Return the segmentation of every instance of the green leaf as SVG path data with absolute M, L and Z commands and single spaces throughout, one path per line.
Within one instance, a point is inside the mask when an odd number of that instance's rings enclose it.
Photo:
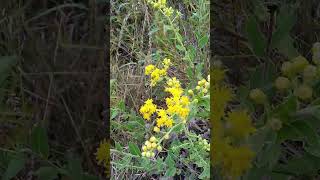
M 297 99 L 294 95 L 291 96 L 284 100 L 284 102 L 276 107 L 273 111 L 273 113 L 276 115 L 274 116 L 278 118 L 283 122 L 288 122 L 292 120 L 291 116 L 295 113 L 298 107 Z
M 129 145 L 129 150 L 131 154 L 135 155 L 139 155 L 139 157 L 141 153 L 139 147 L 135 144 L 130 142 Z
M 21 154 L 18 154 L 17 156 L 12 159 L 11 159 L 5 172 L 3 176 L 2 175 L 2 180 L 9 180 L 14 177 L 23 169 L 27 159 L 26 159 L 25 155 Z
M 283 6 L 283 8 L 281 9 L 279 14 L 277 18 L 277 27 L 275 31 L 272 36 L 271 43 L 273 47 L 277 47 L 280 43 L 281 44 L 280 42 L 284 40 L 284 38 L 285 38 L 289 37 L 290 31 L 294 25 L 296 21 L 296 17 L 293 8 Z
M 42 127 L 39 126 L 41 125 L 37 125 L 33 130 L 31 136 L 31 147 L 34 152 L 39 154 L 41 156 L 45 158 L 47 158 L 49 154 L 49 148 L 48 139 L 46 131 L 46 129 Z
M 176 168 L 175 167 L 171 167 L 166 171 L 165 176 L 168 177 L 173 177 L 176 173 Z
M 186 50 L 185 47 L 177 44 L 176 47 L 177 49 L 181 51 L 185 51 Z
M 299 54 L 297 50 L 294 46 L 294 40 L 288 35 L 285 36 L 281 38 L 281 40 L 275 45 L 271 47 L 276 48 L 284 55 L 287 56 L 288 59 L 291 59 L 299 55 Z
M 210 168 L 209 167 L 205 167 L 201 174 L 200 174 L 198 178 L 201 179 L 205 179 L 210 177 Z
M 320 159 L 317 157 L 305 153 L 302 157 L 294 157 L 293 159 L 289 160 L 287 164 L 284 165 L 280 164 L 276 165 L 274 169 L 273 170 L 277 172 L 282 172 L 287 174 L 298 175 L 310 175 L 316 173 L 320 167 Z
M 179 124 L 179 125 L 174 126 L 172 130 L 172 132 L 181 132 L 183 129 L 184 125 L 183 124 Z
M 68 164 L 67 169 L 69 177 L 73 180 L 82 180 L 83 178 L 82 172 L 83 173 L 81 162 L 81 159 L 77 157 L 73 157 L 70 155 L 69 154 L 68 160 Z
M 9 75 L 10 70 L 16 63 L 18 59 L 18 57 L 16 56 L 1 56 L 0 59 L 0 87 L 1 87 L 3 82 Z
M 204 48 L 208 42 L 209 40 L 209 39 L 208 35 L 205 35 L 202 37 L 201 38 L 198 42 L 199 48 Z
M 257 22 L 253 16 L 250 16 L 246 23 L 246 27 L 245 27 L 249 43 L 250 44 L 253 51 L 257 56 L 263 56 L 265 55 L 266 45 L 266 40 L 264 36 L 260 30 Z
M 57 172 L 56 168 L 52 167 L 40 167 L 35 173 L 36 176 L 37 174 L 38 180 L 52 180 L 58 178 L 58 170 Z

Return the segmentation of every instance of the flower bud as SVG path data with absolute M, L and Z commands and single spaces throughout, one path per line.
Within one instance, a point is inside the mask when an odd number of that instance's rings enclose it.
M 150 139 L 150 142 L 155 142 L 156 140 L 156 139 L 153 135 Z
M 166 134 L 164 137 L 164 139 L 169 139 L 169 137 L 170 139 L 169 134 Z
M 157 148 L 157 149 L 159 152 L 162 151 L 162 147 L 159 145 Z
M 293 74 L 292 71 L 293 67 L 291 62 L 284 62 L 281 67 L 281 70 L 283 74 L 284 75 L 288 77 L 289 77 Z
M 151 153 L 149 151 L 147 152 L 146 153 L 146 157 L 149 157 L 147 158 L 151 157 Z
M 279 119 L 275 118 L 274 118 L 270 120 L 269 123 L 270 127 L 274 130 L 277 131 L 281 129 L 282 127 L 282 123 Z
M 189 95 L 193 95 L 194 94 L 192 90 L 188 90 Z
M 157 146 L 157 144 L 156 143 L 152 143 L 151 146 L 152 148 L 156 148 Z
M 308 81 L 306 82 L 313 80 L 313 79 L 316 75 L 317 73 L 317 69 L 316 67 L 312 65 L 307 65 L 309 66 L 306 66 L 303 72 L 303 75 L 304 81 Z
M 299 56 L 295 58 L 294 57 L 292 65 L 294 72 L 299 73 L 297 72 L 302 72 L 307 65 L 309 65 L 309 63 L 306 58 L 302 56 Z
M 146 145 L 145 147 L 144 145 L 142 148 L 143 151 L 146 151 L 147 149 Z
M 196 90 L 200 90 L 202 88 L 200 86 L 196 86 Z
M 300 86 L 294 90 L 294 95 L 298 97 L 299 99 L 304 100 L 310 99 L 312 96 L 313 91 L 312 88 L 306 85 L 302 85 Z
M 279 90 L 285 90 L 289 88 L 290 86 L 290 80 L 288 78 L 284 77 L 278 77 L 275 82 L 275 87 Z
M 142 152 L 142 156 L 145 157 L 146 156 L 146 152 Z
M 202 91 L 205 95 L 208 91 L 207 89 L 203 89 Z
M 195 103 L 198 103 L 198 99 L 195 99 L 194 98 L 193 103 L 197 104 Z
M 155 130 L 153 131 L 157 133 L 160 132 L 160 128 L 156 126 L 155 126 L 153 130 Z
M 262 91 L 259 89 L 255 89 L 251 90 L 251 91 L 249 95 L 250 99 L 257 104 L 264 104 L 266 102 L 267 98 L 263 91 Z

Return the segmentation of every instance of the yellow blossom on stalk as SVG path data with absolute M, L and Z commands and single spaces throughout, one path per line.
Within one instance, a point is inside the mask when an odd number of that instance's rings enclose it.
M 144 119 L 149 120 L 150 120 L 151 115 L 155 112 L 156 112 L 157 107 L 154 103 L 153 105 L 153 101 L 152 99 L 148 99 L 145 103 L 140 109 L 140 113 L 142 114 Z
M 107 162 L 108 164 L 109 158 L 109 154 L 110 152 L 109 147 L 110 149 L 109 144 L 106 140 L 105 138 L 102 142 L 101 140 L 99 147 L 97 148 L 97 152 L 95 153 L 96 157 L 96 161 L 97 159 L 99 166 L 102 163 L 104 163 L 105 166 Z
M 158 115 L 159 117 L 157 119 L 157 127 L 167 126 L 168 128 L 172 127 L 173 123 L 173 120 L 170 118 L 168 116 L 166 111 L 162 109 L 161 109 L 159 110 L 158 111 Z
M 155 68 L 155 66 L 153 65 L 149 65 L 145 67 L 145 75 L 150 75 Z
M 245 138 L 251 133 L 255 131 L 255 129 L 252 125 L 250 117 L 247 113 L 248 112 L 241 110 L 237 110 L 239 111 L 233 111 L 228 113 L 228 125 L 231 126 L 227 128 L 228 132 L 234 137 L 241 138 Z
M 152 70 L 151 77 L 151 86 L 155 86 L 157 82 L 159 82 L 161 78 L 162 77 L 166 75 L 166 70 L 164 69 L 160 69 L 156 68 L 153 72 Z
M 251 167 L 251 162 L 254 157 L 254 152 L 247 147 L 233 147 L 229 146 L 229 148 L 226 148 L 224 154 L 224 161 L 222 166 L 222 170 L 225 176 L 228 177 L 233 178 L 237 178 L 242 175 L 244 171 L 245 171 Z

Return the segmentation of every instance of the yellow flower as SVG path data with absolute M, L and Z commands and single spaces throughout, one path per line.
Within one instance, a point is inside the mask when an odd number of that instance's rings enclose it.
M 163 61 L 163 65 L 166 67 L 169 67 L 171 64 L 171 60 L 167 58 L 166 57 Z
M 240 110 L 236 110 L 238 111 L 233 111 L 228 113 L 228 120 L 227 122 L 229 126 L 227 130 L 228 130 L 229 134 L 233 136 L 234 137 L 241 138 L 245 138 L 251 133 L 255 131 L 255 129 L 252 125 L 251 120 L 249 116 L 246 111 Z
M 237 178 L 242 175 L 245 171 L 251 168 L 251 162 L 255 154 L 249 148 L 244 146 L 242 147 L 237 147 L 233 148 L 230 146 L 231 147 L 224 149 L 226 150 L 224 154 L 224 160 L 222 170 L 225 176 L 230 178 Z
M 156 112 L 156 108 L 158 107 L 154 104 L 153 105 L 153 101 L 152 99 L 148 99 L 145 103 L 140 109 L 140 113 L 142 114 L 144 119 L 149 120 L 150 120 L 151 115 L 155 112 Z
M 158 115 L 159 117 L 157 119 L 157 126 L 159 127 L 166 126 L 170 128 L 170 126 L 171 128 L 173 124 L 173 120 L 170 118 L 168 116 L 166 111 L 162 109 L 161 109 L 159 110 L 158 111 Z
M 102 163 L 106 164 L 107 162 L 108 164 L 109 159 L 109 155 L 110 151 L 109 148 L 109 144 L 106 140 L 105 138 L 102 142 L 101 140 L 99 147 L 97 148 L 97 152 L 95 153 L 96 157 L 97 160 L 99 165 Z
M 189 98 L 186 96 L 182 96 L 180 102 L 181 100 L 181 105 L 186 106 L 188 106 L 190 103 Z
M 145 75 L 147 75 L 151 74 L 151 73 L 155 68 L 155 66 L 153 65 L 149 65 L 145 67 Z

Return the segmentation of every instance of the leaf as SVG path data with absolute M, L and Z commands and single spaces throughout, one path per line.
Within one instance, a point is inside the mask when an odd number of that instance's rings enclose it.
M 179 125 L 174 126 L 172 130 L 172 132 L 181 132 L 183 129 L 184 125 L 183 124 L 179 124 Z
M 296 18 L 294 10 L 291 10 L 294 8 L 286 7 L 284 6 L 280 11 L 280 12 L 277 18 L 277 27 L 275 31 L 272 36 L 271 43 L 271 44 L 273 47 L 277 47 L 280 43 L 280 42 L 289 37 L 290 31 L 294 25 L 296 21 Z
M 177 49 L 181 51 L 185 51 L 186 50 L 185 47 L 182 46 L 177 44 L 176 47 Z
M 66 172 L 67 170 L 67 175 L 73 180 L 83 180 L 83 173 L 81 161 L 81 158 L 77 157 L 76 157 L 70 153 L 69 154 L 68 152 L 67 157 L 68 162 Z
M 173 177 L 176 173 L 176 168 L 175 167 L 171 167 L 166 171 L 165 176 L 168 177 Z
M 18 57 L 16 56 L 1 56 L 0 59 L 0 87 L 2 86 L 3 82 L 9 75 L 10 68 L 12 68 L 16 63 L 18 59 Z
M 198 42 L 199 48 L 204 48 L 208 42 L 209 40 L 209 39 L 208 35 L 203 35 L 205 36 L 202 36 L 200 40 Z
M 210 168 L 209 167 L 205 167 L 201 174 L 200 174 L 198 178 L 201 179 L 209 178 L 210 176 Z
M 41 167 L 35 172 L 35 176 L 36 174 L 39 180 L 52 180 L 58 178 L 58 170 L 57 172 L 56 168 L 50 167 Z
M 188 46 L 188 54 L 191 60 L 194 61 L 196 56 L 196 50 L 194 46 Z
M 139 147 L 137 145 L 130 142 L 129 145 L 129 150 L 131 154 L 140 156 L 141 153 Z
M 27 159 L 26 158 L 23 154 L 18 154 L 17 156 L 12 159 L 11 159 L 5 172 L 2 178 L 2 180 L 9 180 L 14 177 L 23 169 Z
M 249 43 L 254 53 L 258 56 L 263 56 L 265 55 L 266 45 L 267 43 L 265 38 L 261 31 L 259 29 L 258 24 L 253 16 L 250 16 L 246 23 L 246 27 L 245 27 Z
M 306 153 L 301 157 L 294 157 L 293 159 L 289 160 L 287 164 L 284 165 L 280 164 L 276 165 L 274 169 L 273 170 L 277 172 L 283 172 L 287 174 L 298 175 L 310 175 L 317 172 L 317 171 L 320 167 L 320 159 L 314 156 L 313 156 Z
M 291 115 L 293 115 L 296 111 L 298 107 L 297 98 L 294 96 L 292 95 L 285 99 L 283 103 L 277 106 L 273 111 L 273 113 L 276 115 L 274 116 L 278 118 L 283 122 L 288 122 L 292 120 Z
M 285 35 L 287 36 L 282 37 L 280 41 L 275 45 L 271 46 L 274 48 L 277 48 L 283 55 L 287 56 L 288 59 L 291 59 L 299 55 L 298 51 L 297 50 L 294 46 L 294 41 L 289 35 Z
M 305 145 L 305 150 L 311 154 L 315 156 L 320 157 L 320 137 L 317 133 L 315 129 L 306 122 L 304 121 L 296 121 L 294 124 L 295 127 L 299 130 L 301 135 L 306 139 L 307 143 L 306 147 Z
M 47 158 L 49 154 L 49 148 L 48 139 L 47 135 L 46 130 L 45 128 L 41 127 L 39 125 L 35 127 L 34 128 L 31 135 L 31 147 L 34 152 L 39 154 L 41 156 L 45 158 Z

